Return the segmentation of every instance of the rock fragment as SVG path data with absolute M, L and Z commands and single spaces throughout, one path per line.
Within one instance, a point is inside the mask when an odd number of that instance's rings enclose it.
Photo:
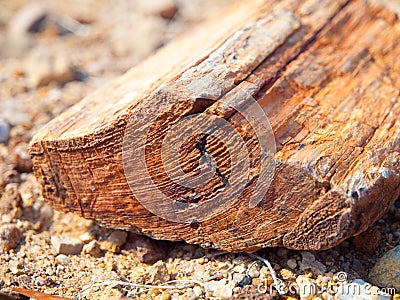
M 317 274 L 324 274 L 327 270 L 325 265 L 315 259 L 315 257 L 311 252 L 305 251 L 301 253 L 302 257 L 302 262 L 301 260 L 300 268 L 301 270 L 305 270 L 309 269 Z
M 21 237 L 21 233 L 19 229 L 13 224 L 5 224 L 7 225 L 3 225 L 0 229 L 0 249 L 4 251 L 8 251 L 12 249 L 15 249 L 19 244 Z
M 211 297 L 215 297 L 219 299 L 231 299 L 233 294 L 233 287 L 231 284 L 227 284 L 227 283 L 226 279 L 222 279 L 218 281 L 211 281 L 207 283 L 205 283 L 205 287 L 207 295 L 207 296 Z
M 297 265 L 297 261 L 294 259 L 288 259 L 287 264 L 288 267 L 293 270 L 296 269 Z
M 95 257 L 99 257 L 100 256 L 102 252 L 100 246 L 100 245 L 97 241 L 93 240 L 87 244 L 83 246 L 82 252 L 85 254 L 88 254 Z
M 58 254 L 71 255 L 79 255 L 82 250 L 83 246 L 82 242 L 78 239 L 73 237 L 68 236 L 56 237 L 58 236 L 54 236 L 52 237 L 51 238 L 51 243 L 53 247 Z
M 113 252 L 115 253 L 120 251 L 121 247 L 125 244 L 128 234 L 127 232 L 118 230 L 115 230 L 108 236 L 106 240 L 102 241 L 100 246 L 101 250 Z
M 63 265 L 67 265 L 71 263 L 71 259 L 67 257 L 67 256 L 63 254 L 59 254 L 55 259 L 57 264 Z
M 380 258 L 372 269 L 369 275 L 371 282 L 379 286 L 384 287 L 390 287 L 394 288 L 398 291 L 400 291 L 400 246 L 398 246 L 387 252 Z
M 170 275 L 167 268 L 165 263 L 161 261 L 159 261 L 149 268 L 148 277 L 148 282 L 153 284 L 162 283 L 166 282 L 170 280 Z
M 112 243 L 116 245 L 117 247 L 121 247 L 125 243 L 128 236 L 128 233 L 125 231 L 118 230 L 114 231 L 109 235 L 107 240 Z
M 130 232 L 128 240 L 124 248 L 125 250 L 134 254 L 141 262 L 150 264 L 156 262 L 156 261 L 165 259 L 167 250 L 167 243 L 160 241 L 155 241 L 145 236 L 137 235 Z

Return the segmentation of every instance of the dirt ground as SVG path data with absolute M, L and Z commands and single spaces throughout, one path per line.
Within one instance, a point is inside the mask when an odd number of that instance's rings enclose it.
M 365 233 L 326 251 L 296 251 L 279 248 L 264 249 L 251 256 L 244 253 L 231 254 L 186 244 L 152 240 L 148 238 L 100 227 L 93 222 L 76 216 L 55 211 L 43 201 L 40 189 L 32 173 L 32 165 L 27 152 L 27 146 L 32 136 L 41 126 L 84 97 L 134 66 L 175 37 L 231 4 L 234 0 L 119 0 L 113 1 L 97 0 L 43 1 L 0 0 L 0 208 L 1 212 L 0 291 L 9 294 L 13 288 L 20 287 L 73 299 L 105 299 L 126 297 L 136 299 L 267 299 L 272 298 L 335 299 L 350 299 L 331 288 L 353 281 L 362 285 L 362 281 L 374 283 L 389 293 L 382 296 L 367 295 L 365 299 L 400 299 L 396 294 L 371 273 L 372 266 L 387 252 L 398 247 L 400 240 L 400 200 L 396 202 L 390 210 Z M 266 289 L 278 280 L 288 289 L 280 295 L 277 289 Z M 315 286 L 314 290 L 301 289 L 308 286 Z

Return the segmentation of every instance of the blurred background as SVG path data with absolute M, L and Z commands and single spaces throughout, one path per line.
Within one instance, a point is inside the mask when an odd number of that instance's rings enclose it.
M 29 141 L 31 129 L 46 122 L 100 86 L 117 77 L 140 62 L 156 50 L 192 26 L 230 5 L 234 0 L 120 0 L 114 1 L 96 0 L 80 1 L 76 0 L 68 1 L 45 0 L 41 1 L 0 0 L 0 143 L 10 142 L 9 137 L 18 135 L 25 141 Z
M 77 0 L 65 1 L 46 0 L 40 1 L 0 0 L 0 191 L 4 190 L 7 183 L 21 182 L 20 173 L 31 173 L 31 163 L 27 153 L 27 145 L 32 136 L 41 126 L 96 89 L 122 74 L 143 60 L 152 53 L 189 28 L 230 5 L 236 0 L 121 0 L 114 1 L 96 0 L 81 1 Z

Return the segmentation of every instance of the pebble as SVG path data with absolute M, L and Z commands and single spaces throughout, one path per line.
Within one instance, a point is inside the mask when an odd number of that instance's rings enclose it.
M 35 284 L 35 285 L 39 286 L 43 286 L 46 285 L 46 282 L 45 278 L 41 277 L 38 277 L 34 280 Z
M 277 252 L 277 255 L 282 258 L 287 258 L 288 254 L 288 250 L 284 248 L 279 248 Z
M 63 265 L 67 265 L 71 263 L 71 259 L 65 255 L 63 254 L 58 254 L 60 255 L 56 256 L 55 260 L 57 264 Z
M 159 261 L 150 267 L 149 266 L 148 277 L 148 282 L 152 284 L 162 283 L 166 282 L 170 280 L 170 275 L 167 268 L 165 263 L 161 261 Z
M 127 242 L 124 247 L 125 250 L 129 252 L 134 254 L 139 260 L 139 261 L 144 263 L 151 264 L 159 260 L 162 260 L 166 258 L 167 250 L 167 243 L 160 241 L 155 241 L 145 236 L 137 235 L 130 232 L 128 237 Z
M 365 253 L 372 254 L 373 254 L 378 247 L 381 238 L 381 234 L 379 230 L 375 228 L 371 227 L 364 232 L 356 236 L 355 236 L 353 241 L 356 248 L 358 250 Z
M 100 244 L 96 241 L 94 240 L 83 246 L 82 253 L 91 255 L 91 256 L 95 257 L 99 257 L 102 253 L 100 246 Z
M 296 276 L 292 271 L 286 269 L 282 269 L 281 268 L 280 273 L 282 277 L 282 278 L 287 280 L 293 278 L 297 277 Z
M 125 244 L 128 234 L 126 231 L 116 230 L 117 231 L 114 231 L 108 236 L 107 240 L 118 247 L 120 247 Z
M 315 294 L 316 288 L 315 284 L 311 281 L 311 279 L 305 276 L 304 276 L 301 275 L 296 278 L 296 282 L 298 287 L 299 293 L 300 298 L 304 300 L 310 299 L 314 299 L 313 298 Z
M 4 251 L 8 251 L 16 248 L 19 244 L 21 237 L 21 233 L 19 229 L 13 224 L 5 224 L 7 225 L 3 225 L 0 229 L 0 248 Z
M 79 237 L 81 241 L 85 243 L 88 243 L 96 238 L 95 237 L 91 232 L 86 232 L 82 234 Z
M 260 270 L 260 274 L 259 278 L 268 278 L 269 275 L 270 277 L 270 272 L 268 268 L 269 267 L 263 266 L 262 266 Z
M 234 285 L 242 288 L 243 287 L 247 285 L 251 284 L 252 281 L 250 276 L 245 274 L 238 273 L 234 273 L 232 277 L 232 280 Z
M 317 275 L 324 274 L 327 270 L 326 266 L 324 265 L 320 262 L 316 260 L 314 255 L 310 252 L 306 251 L 303 251 L 302 253 L 301 251 L 302 259 L 300 266 L 300 269 L 304 271 L 309 269 L 310 270 L 316 273 Z
M 199 286 L 194 286 L 193 289 L 193 293 L 196 298 L 200 298 L 203 294 L 203 291 L 201 287 Z
M 400 246 L 398 246 L 385 253 L 377 262 L 372 269 L 369 275 L 371 282 L 379 286 L 386 287 L 392 287 L 400 291 Z
M 297 266 L 297 261 L 294 259 L 290 259 L 287 261 L 287 265 L 290 269 L 294 270 Z
M 27 275 L 22 275 L 18 277 L 18 280 L 24 284 L 30 284 L 31 282 L 31 277 Z
M 16 170 L 20 173 L 28 173 L 32 172 L 32 165 L 33 167 L 32 161 L 28 153 L 28 145 L 25 143 L 20 143 L 14 147 L 10 156 L 10 162 L 13 166 L 15 170 Z
M 51 238 L 51 243 L 53 247 L 58 254 L 73 255 L 77 255 L 81 253 L 83 246 L 82 242 L 78 239 L 73 237 L 68 236 L 64 236 L 58 237 L 54 236 L 52 237 Z
M 233 290 L 232 286 L 226 284 L 226 279 L 222 279 L 218 281 L 212 281 L 205 283 L 205 289 L 208 297 L 212 297 L 213 296 L 222 299 L 230 299 L 232 298 Z
M 339 286 L 335 295 L 335 299 L 340 300 L 351 300 L 355 299 L 360 300 L 390 300 L 391 296 L 387 294 L 380 292 L 378 288 L 373 286 L 370 284 L 360 279 L 355 279 L 353 282 L 345 284 L 339 285 Z
M 253 278 L 258 278 L 260 276 L 260 272 L 258 268 L 257 267 L 253 265 L 250 269 L 249 269 L 247 274 Z
M 10 135 L 10 125 L 6 122 L 2 120 L 0 120 L 0 143 L 7 143 L 9 139 Z

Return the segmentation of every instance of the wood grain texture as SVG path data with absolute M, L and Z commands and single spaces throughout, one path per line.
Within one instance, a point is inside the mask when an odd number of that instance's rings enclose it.
M 179 240 L 229 251 L 253 251 L 266 246 L 283 246 L 295 249 L 325 249 L 336 245 L 345 239 L 361 232 L 384 214 L 400 194 L 400 36 L 399 5 L 394 1 L 297 0 L 269 1 L 257 0 L 240 4 L 170 44 L 114 82 L 88 97 L 46 125 L 33 139 L 30 146 L 36 176 L 42 185 L 44 198 L 57 209 L 74 212 L 110 227 L 133 230 L 158 239 Z M 146 145 L 149 171 L 162 192 L 174 199 L 189 197 L 192 192 L 169 181 L 161 162 L 161 144 L 170 127 L 184 117 L 198 111 L 225 118 L 242 136 L 250 155 L 252 175 L 243 192 L 230 208 L 209 219 L 196 224 L 171 222 L 152 214 L 134 196 L 128 184 L 122 161 L 123 136 L 130 118 L 134 116 L 147 118 L 143 107 L 156 107 L 168 101 L 154 93 L 160 86 L 203 77 L 211 78 L 220 86 L 225 105 L 219 101 L 200 101 L 192 97 L 173 106 L 151 127 Z M 249 198 L 257 182 L 261 152 L 253 130 L 243 123 L 243 117 L 232 109 L 229 103 L 239 102 L 238 89 L 245 91 L 255 98 L 267 115 L 275 136 L 277 150 L 275 157 L 276 171 L 268 192 L 257 206 L 249 208 Z M 229 156 L 219 140 L 204 136 L 188 144 L 178 160 L 187 172 L 196 169 L 196 161 L 205 152 L 197 146 L 200 139 L 208 154 L 215 158 L 221 176 L 213 176 L 208 185 L 195 191 L 197 201 L 204 201 L 225 188 L 220 177 L 229 178 Z M 140 133 L 143 128 L 134 125 L 130 130 Z

